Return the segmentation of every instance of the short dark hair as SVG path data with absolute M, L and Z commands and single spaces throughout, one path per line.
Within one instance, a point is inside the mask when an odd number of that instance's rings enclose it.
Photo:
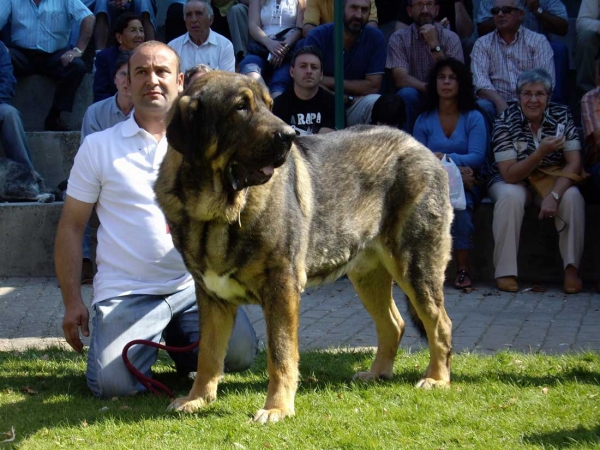
M 116 33 L 122 34 L 127 27 L 129 23 L 133 20 L 137 20 L 142 24 L 142 18 L 137 14 L 130 12 L 126 12 L 119 15 L 116 19 L 112 27 L 111 33 L 110 35 L 112 40 L 114 40 L 114 45 L 116 46 L 120 45 L 116 39 Z
M 458 93 L 458 108 L 462 113 L 472 110 L 477 109 L 475 93 L 472 74 L 467 66 L 462 62 L 453 58 L 445 58 L 437 62 L 429 72 L 425 108 L 425 110 L 431 112 L 437 109 L 439 105 L 439 95 L 437 91 L 437 78 L 439 74 L 444 68 L 448 67 L 456 74 L 459 88 Z
M 323 59 L 322 54 L 319 48 L 315 46 L 310 45 L 308 46 L 304 46 L 299 48 L 293 52 L 291 59 L 291 66 L 294 67 L 295 63 L 297 57 L 304 54 L 311 54 L 315 56 L 319 59 L 321 66 L 321 70 L 323 67 Z
M 399 128 L 402 127 L 406 119 L 405 104 L 401 97 L 395 94 L 388 93 L 380 96 L 373 105 L 371 116 L 371 123 L 375 125 L 379 124 L 379 123 Z
M 113 71 L 113 78 L 116 77 L 118 70 L 124 65 L 128 65 L 129 59 L 132 53 L 128 51 L 124 51 L 119 54 L 115 63 Z
M 206 64 L 201 63 L 191 67 L 186 70 L 184 74 L 184 87 L 187 87 L 189 83 L 191 78 L 198 72 L 207 73 L 213 70 L 212 69 L 212 68 Z

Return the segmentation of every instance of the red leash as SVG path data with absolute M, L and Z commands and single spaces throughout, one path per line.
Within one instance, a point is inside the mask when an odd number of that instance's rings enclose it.
M 134 366 L 129 360 L 127 352 L 132 346 L 140 344 L 149 346 L 171 352 L 183 353 L 192 350 L 198 346 L 199 340 L 185 347 L 175 347 L 163 345 L 149 340 L 138 339 L 130 342 L 123 348 L 122 354 L 122 358 L 127 368 L 138 381 L 149 391 L 156 395 L 160 395 L 161 393 L 158 389 L 162 390 L 162 394 L 167 394 L 172 401 L 174 398 L 174 394 L 166 385 L 152 378 L 145 375 Z

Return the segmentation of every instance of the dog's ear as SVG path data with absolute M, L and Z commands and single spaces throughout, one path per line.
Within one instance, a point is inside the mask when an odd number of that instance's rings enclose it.
M 199 100 L 188 95 L 184 95 L 179 97 L 171 108 L 170 119 L 167 128 L 166 134 L 169 145 L 174 149 L 185 156 L 190 156 L 189 142 L 192 134 L 192 122 L 199 105 Z

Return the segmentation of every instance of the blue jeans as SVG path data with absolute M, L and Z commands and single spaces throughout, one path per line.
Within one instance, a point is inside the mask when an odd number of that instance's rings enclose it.
M 9 159 L 27 165 L 33 170 L 33 166 L 29 147 L 22 121 L 21 116 L 18 110 L 12 106 L 6 103 L 0 103 L 0 142 L 4 150 L 5 156 Z
M 167 345 L 182 346 L 195 342 L 199 336 L 198 312 L 194 286 L 171 295 L 131 295 L 100 301 L 94 306 L 95 312 L 86 376 L 88 385 L 94 395 L 102 397 L 125 396 L 146 390 L 129 371 L 122 360 L 121 353 L 125 345 L 135 339 L 147 339 L 158 343 L 163 337 Z M 250 367 L 257 352 L 258 343 L 254 329 L 243 309 L 239 307 L 225 360 L 225 370 L 230 371 L 241 371 Z M 158 349 L 137 344 L 128 351 L 129 361 L 145 375 L 151 376 L 151 368 L 157 359 Z M 170 353 L 179 373 L 189 373 L 197 370 L 197 348 L 187 353 Z
M 564 43 L 556 41 L 550 41 L 550 45 L 553 51 L 554 55 L 553 57 L 555 69 L 555 84 L 551 101 L 558 103 L 565 105 L 568 104 L 568 90 L 567 86 L 569 65 L 569 50 Z
M 472 190 L 465 190 L 466 206 L 466 210 L 454 210 L 454 219 L 451 226 L 451 231 L 453 242 L 453 250 L 468 250 L 473 248 L 472 237 L 475 229 L 473 221 L 473 214 L 475 206 L 481 201 L 481 188 L 478 186 L 473 186 Z
M 240 64 L 240 73 L 246 75 L 251 72 L 255 72 L 261 75 L 267 84 L 271 94 L 278 92 L 285 92 L 290 85 L 292 81 L 290 73 L 290 63 L 287 62 L 276 68 L 274 68 L 264 59 L 259 56 L 253 54 L 249 54 L 244 57 Z M 267 76 L 270 72 L 270 77 L 267 83 Z
M 408 87 L 406 88 L 402 88 L 396 92 L 403 100 L 405 104 L 406 114 L 406 119 L 404 131 L 410 134 L 412 134 L 416 120 L 421 111 L 420 111 L 425 98 L 425 95 L 414 88 Z

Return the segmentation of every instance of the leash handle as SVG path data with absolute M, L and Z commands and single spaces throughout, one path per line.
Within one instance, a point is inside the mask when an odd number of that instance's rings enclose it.
M 144 374 L 131 363 L 128 357 L 128 350 L 135 345 L 145 345 L 171 352 L 182 353 L 190 351 L 197 347 L 199 344 L 199 340 L 185 347 L 178 347 L 168 346 L 148 340 L 140 339 L 130 341 L 123 349 L 122 356 L 125 365 L 135 378 L 149 391 L 155 395 L 166 394 L 172 401 L 174 398 L 174 394 L 166 385 Z

